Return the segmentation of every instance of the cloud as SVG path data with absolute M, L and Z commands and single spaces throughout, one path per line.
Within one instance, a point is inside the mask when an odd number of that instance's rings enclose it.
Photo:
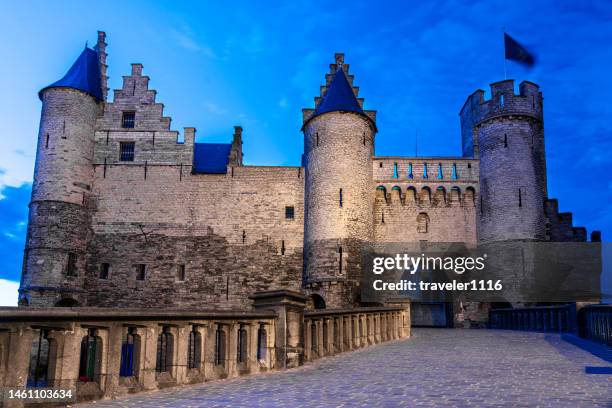
M 19 282 L 11 281 L 3 279 L 0 279 L 0 306 L 17 306 Z

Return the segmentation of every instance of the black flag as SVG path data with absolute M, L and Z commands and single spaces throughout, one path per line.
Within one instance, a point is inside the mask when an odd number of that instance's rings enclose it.
M 509 60 L 513 60 L 524 64 L 530 67 L 534 65 L 535 59 L 533 55 L 524 47 L 519 43 L 511 37 L 508 34 L 504 33 L 505 58 Z

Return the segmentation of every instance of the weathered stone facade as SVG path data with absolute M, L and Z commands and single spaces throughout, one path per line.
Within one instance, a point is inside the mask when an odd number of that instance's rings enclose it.
M 284 288 L 317 296 L 318 305 L 335 308 L 359 305 L 362 244 L 372 242 L 461 242 L 469 244 L 512 239 L 586 241 L 586 230 L 572 226 L 570 213 L 558 213 L 558 203 L 547 196 L 541 92 L 535 84 L 523 81 L 516 96 L 512 80 L 491 84 L 492 100 L 484 100 L 483 90 L 470 95 L 460 113 L 463 157 L 383 157 L 375 155 L 376 111 L 362 111 L 363 103 L 342 54 L 337 54 L 313 109 L 304 109 L 304 153 L 302 167 L 249 166 L 242 163 L 242 127 L 236 126 L 223 173 L 198 172 L 195 168 L 195 128 L 185 128 L 182 142 L 142 72 L 143 66 L 135 63 L 110 102 L 106 102 L 106 46 L 102 32 L 97 45 L 102 101 L 78 89 L 51 86 L 41 91 L 42 113 L 20 299 L 22 305 L 42 306 L 63 305 L 141 307 L 206 307 L 230 309 L 250 308 L 249 293 Z M 336 75 L 345 75 L 356 109 L 319 110 Z M 121 160 L 121 148 L 133 142 L 133 160 Z M 125 114 L 133 121 L 126 127 Z

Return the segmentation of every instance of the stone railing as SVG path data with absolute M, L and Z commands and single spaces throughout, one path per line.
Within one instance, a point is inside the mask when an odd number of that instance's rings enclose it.
M 596 305 L 589 305 L 581 308 L 578 314 L 579 330 L 580 336 L 596 342 L 604 344 L 612 347 L 612 304 L 600 304 Z
M 489 327 L 493 329 L 503 329 L 533 331 L 554 332 L 571 332 L 575 326 L 575 319 L 576 309 L 575 305 L 570 305 L 550 306 L 544 306 L 521 308 L 495 309 L 490 310 L 489 319 Z
M 300 293 L 288 291 L 271 291 L 252 295 L 253 310 L 248 312 L 210 311 L 187 309 L 19 308 L 0 308 L 0 387 L 48 387 L 74 390 L 77 401 L 113 398 L 125 394 L 292 367 L 320 357 L 410 335 L 409 304 L 391 304 L 387 307 L 338 310 L 305 311 L 306 297 Z M 3 406 L 21 406 L 21 401 L 5 401 Z M 316 337 L 316 348 L 310 342 Z
M 410 320 L 409 309 L 394 307 L 386 307 L 384 308 L 365 308 L 341 310 L 326 310 L 306 312 L 304 319 L 304 356 L 307 361 L 311 361 L 321 357 L 349 351 L 392 340 L 409 337 L 410 333 Z

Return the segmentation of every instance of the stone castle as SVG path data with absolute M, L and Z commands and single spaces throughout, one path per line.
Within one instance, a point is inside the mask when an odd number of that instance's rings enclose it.
M 504 240 L 586 241 L 586 229 L 572 225 L 572 213 L 559 213 L 557 201 L 547 195 L 542 93 L 534 82 L 522 82 L 516 95 L 513 79 L 492 83 L 490 101 L 480 89 L 468 97 L 460 112 L 463 153 L 461 157 L 384 157 L 375 155 L 376 111 L 365 110 L 343 54 L 337 54 L 312 109 L 303 109 L 304 152 L 301 166 L 252 166 L 243 164 L 242 128 L 236 125 L 231 144 L 197 143 L 195 128 L 185 128 L 182 142 L 151 88 L 140 64 L 132 64 L 131 74 L 123 77 L 123 85 L 108 103 L 105 33 L 99 32 L 95 48 L 85 48 L 65 77 L 41 90 L 42 110 L 19 303 L 23 306 L 182 307 L 242 309 L 251 307 L 250 294 L 263 290 L 288 289 L 307 294 L 314 308 L 345 308 L 360 305 L 361 245 L 370 242 L 459 242 L 471 244 Z M 590 239 L 597 241 L 600 235 L 595 231 Z

